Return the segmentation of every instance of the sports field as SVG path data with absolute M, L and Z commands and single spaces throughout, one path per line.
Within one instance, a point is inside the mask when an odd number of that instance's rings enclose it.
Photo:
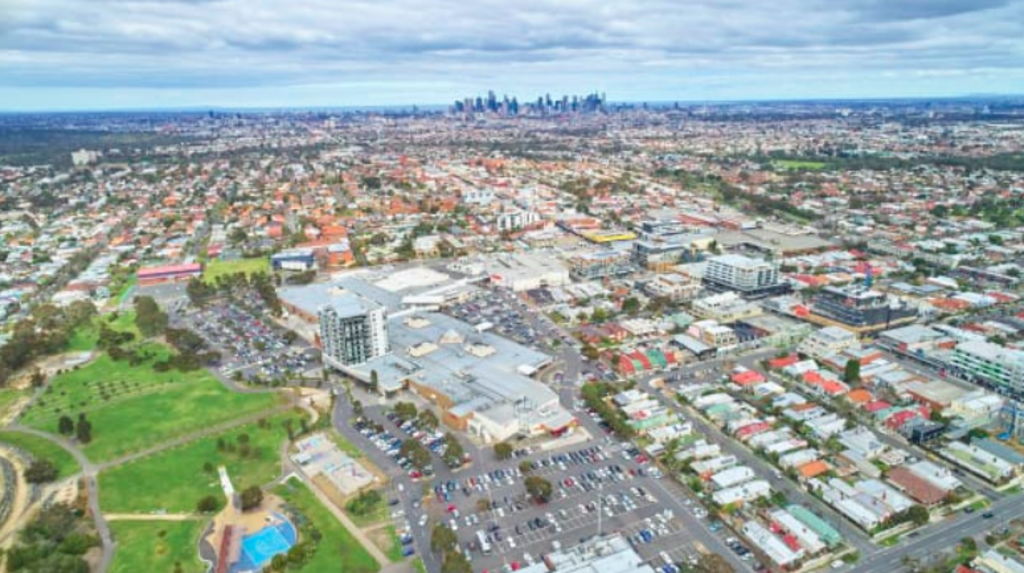
M 219 465 L 225 465 L 236 490 L 240 491 L 249 486 L 268 484 L 280 475 L 280 447 L 287 438 L 287 432 L 283 425 L 284 419 L 292 419 L 294 429 L 299 429 L 302 412 L 289 413 L 269 417 L 265 428 L 255 423 L 238 427 L 222 434 L 211 436 L 102 472 L 99 477 L 102 494 L 101 503 L 104 512 L 125 513 L 141 513 L 165 510 L 171 513 L 195 511 L 197 501 L 207 495 L 214 495 L 223 506 L 224 501 L 216 470 Z M 250 453 L 246 456 L 241 452 L 239 435 L 247 434 Z M 227 446 L 235 451 L 217 448 L 219 438 Z M 215 469 L 212 473 L 206 473 L 203 466 L 208 463 Z
M 58 480 L 77 473 L 80 469 L 78 464 L 72 455 L 59 446 L 45 439 L 32 435 L 14 431 L 0 432 L 0 442 L 6 443 L 24 451 L 36 458 L 49 460 L 58 469 Z
M 308 527 L 314 527 L 321 532 L 322 538 L 317 544 L 314 557 L 303 567 L 297 573 L 336 573 L 340 571 L 347 573 L 376 573 L 380 569 L 379 565 L 373 558 L 331 513 L 325 508 L 308 488 L 293 478 L 282 485 L 274 489 L 274 493 L 282 497 L 288 504 L 309 521 Z M 303 534 L 300 530 L 300 541 Z
M 256 273 L 270 273 L 270 267 L 269 259 L 264 257 L 231 260 L 223 260 L 215 259 L 208 262 L 205 267 L 202 276 L 204 282 L 211 283 L 221 276 L 239 273 L 251 274 Z
M 266 409 L 278 403 L 283 398 L 272 394 L 242 394 L 230 391 L 203 369 L 184 373 L 174 370 L 159 372 L 152 368 L 152 363 L 170 351 L 165 347 L 151 342 L 145 346 L 155 357 L 134 367 L 126 361 L 115 361 L 105 354 L 85 366 L 54 377 L 47 392 L 22 417 L 21 423 L 46 431 L 57 433 L 59 416 L 67 415 L 77 420 L 79 413 L 85 413 L 92 426 L 92 441 L 83 448 L 92 461 L 104 461 L 166 441 L 175 437 Z
M 199 573 L 205 571 L 205 566 L 198 560 L 198 540 L 206 525 L 208 520 L 190 520 L 188 521 L 110 521 L 110 527 L 117 542 L 117 546 L 110 569 L 110 573 L 169 572 L 175 571 L 175 564 L 180 562 L 182 573 Z

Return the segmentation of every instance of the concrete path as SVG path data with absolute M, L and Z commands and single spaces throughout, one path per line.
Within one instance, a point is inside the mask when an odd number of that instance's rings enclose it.
M 387 557 L 344 512 L 339 509 L 328 497 L 300 471 L 292 463 L 286 456 L 282 461 L 284 466 L 284 473 L 295 473 L 314 494 L 322 505 L 328 509 L 359 542 L 370 555 L 384 568 L 392 563 Z

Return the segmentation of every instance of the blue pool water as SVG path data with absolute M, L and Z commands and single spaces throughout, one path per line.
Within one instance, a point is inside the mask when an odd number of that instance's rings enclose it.
M 231 570 L 237 572 L 259 570 L 268 563 L 275 555 L 287 552 L 296 543 L 297 537 L 295 529 L 289 522 L 278 515 L 274 516 L 281 521 L 275 525 L 270 525 L 251 535 L 245 537 L 242 541 L 242 549 L 239 561 Z

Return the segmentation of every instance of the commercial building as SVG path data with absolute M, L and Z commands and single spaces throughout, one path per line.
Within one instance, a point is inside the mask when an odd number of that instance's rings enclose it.
M 893 298 L 885 294 L 862 286 L 845 287 L 825 286 L 814 299 L 808 319 L 823 325 L 840 326 L 861 335 L 890 329 L 894 327 L 912 322 L 917 318 L 917 308 L 907 303 Z
M 655 573 L 654 569 L 645 563 L 644 559 L 636 553 L 625 538 L 617 534 L 589 540 L 573 548 L 553 551 L 545 555 L 542 560 L 519 569 L 519 573 Z
M 760 315 L 763 311 L 759 306 L 744 299 L 738 294 L 734 292 L 723 292 L 695 300 L 692 304 L 691 310 L 694 315 L 702 318 L 715 320 L 724 323 L 733 322 Z
M 494 284 L 505 287 L 517 292 L 547 287 L 562 286 L 570 284 L 570 277 L 568 269 L 559 261 L 551 257 L 540 254 L 531 254 L 517 253 L 515 254 L 499 254 L 487 258 L 484 264 L 487 273 Z
M 573 278 L 580 280 L 592 280 L 610 277 L 622 277 L 630 274 L 633 270 L 628 251 L 608 250 L 599 251 L 577 254 L 569 258 L 568 261 Z
M 760 298 L 783 293 L 788 291 L 788 286 L 780 282 L 779 267 L 775 262 L 752 258 L 741 255 L 729 254 L 709 258 L 704 278 L 705 283 L 711 288 L 738 292 L 746 298 Z
M 851 347 L 859 344 L 857 336 L 852 332 L 843 328 L 832 326 L 827 326 L 812 333 L 803 340 L 797 348 L 800 353 L 815 358 L 821 358 L 839 353 Z
M 356 345 L 355 358 L 346 361 L 344 350 L 334 350 L 327 340 L 323 340 L 325 362 L 357 380 L 367 382 L 376 377 L 380 392 L 394 393 L 406 390 L 414 392 L 440 410 L 439 418 L 447 426 L 476 435 L 486 442 L 504 440 L 514 436 L 559 435 L 575 426 L 575 418 L 559 404 L 558 395 L 545 385 L 531 378 L 532 374 L 550 362 L 548 355 L 477 328 L 453 317 L 430 310 L 416 301 L 431 300 L 435 293 L 466 288 L 463 282 L 427 268 L 420 267 L 406 270 L 359 271 L 337 276 L 333 284 L 318 283 L 280 290 L 279 296 L 288 312 L 307 320 L 320 320 L 321 339 L 331 334 L 324 322 L 341 322 L 341 317 L 352 316 L 357 323 L 361 316 L 366 330 L 354 327 L 354 340 L 365 342 L 367 332 L 379 327 L 367 315 L 383 317 L 387 347 Z M 344 348 L 345 340 L 342 335 L 338 344 Z M 359 362 L 367 353 L 375 355 Z
M 313 248 L 298 248 L 284 251 L 275 254 L 271 256 L 271 265 L 274 270 L 284 270 L 303 271 L 312 269 L 316 267 L 316 260 Z
M 164 282 L 175 282 L 188 280 L 201 275 L 203 269 L 201 264 L 197 263 L 190 263 L 186 264 L 150 267 L 140 268 L 137 272 L 138 281 L 140 285 L 158 284 Z
M 984 341 L 966 341 L 957 345 L 952 356 L 952 363 L 968 378 L 1016 395 L 1024 392 L 1024 352 L 1004 347 Z
M 644 292 L 653 297 L 662 298 L 675 302 L 690 300 L 696 297 L 700 292 L 702 288 L 700 283 L 682 275 L 673 273 L 671 274 L 661 274 L 644 284 Z

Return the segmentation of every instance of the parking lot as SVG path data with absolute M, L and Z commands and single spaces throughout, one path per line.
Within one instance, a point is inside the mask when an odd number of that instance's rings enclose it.
M 227 377 L 239 372 L 245 378 L 259 377 L 271 379 L 287 376 L 299 376 L 317 365 L 314 350 L 297 341 L 293 341 L 284 334 L 283 330 L 237 304 L 229 303 L 214 307 L 192 310 L 181 316 L 182 321 L 220 351 L 225 358 L 219 372 Z
M 472 559 L 475 571 L 497 571 L 529 563 L 558 547 L 569 547 L 597 534 L 619 532 L 628 537 L 639 553 L 661 569 L 667 556 L 673 565 L 696 560 L 697 547 L 677 516 L 658 496 L 665 489 L 651 485 L 658 481 L 646 465 L 635 461 L 631 445 L 605 444 L 573 449 L 567 452 L 531 457 L 532 470 L 528 474 L 544 477 L 553 484 L 553 494 L 546 504 L 538 504 L 528 497 L 523 484 L 524 475 L 518 467 L 521 459 L 507 462 L 508 466 L 460 477 L 434 486 L 429 513 L 434 522 L 444 523 L 456 532 L 463 550 Z M 486 500 L 491 509 L 478 512 L 481 500 Z
M 528 306 L 512 294 L 499 289 L 483 290 L 471 300 L 451 307 L 446 311 L 454 317 L 472 324 L 477 324 L 485 321 L 491 323 L 494 332 L 523 344 L 544 347 L 546 341 L 560 337 L 558 330 L 543 316 L 530 310 Z M 575 343 L 570 338 L 566 337 L 560 342 Z

